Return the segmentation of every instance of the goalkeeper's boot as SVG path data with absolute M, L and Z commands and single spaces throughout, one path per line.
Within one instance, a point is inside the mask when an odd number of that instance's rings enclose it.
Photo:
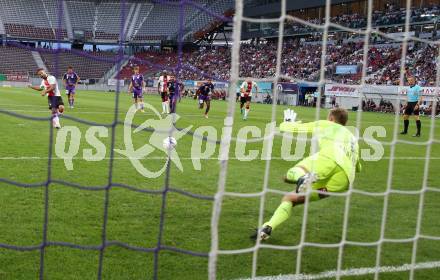
M 421 136 L 420 133 L 415 133 L 417 134 L 412 135 L 412 137 L 420 137 Z
M 404 135 L 408 134 L 407 133 L 406 131 L 403 131 L 399 134 Z
M 313 183 L 317 181 L 317 177 L 316 174 L 312 173 L 307 173 L 298 179 L 297 182 L 296 193 L 305 193 L 306 189 L 310 187 Z
M 263 241 L 269 239 L 272 231 L 272 227 L 271 227 L 267 225 L 260 230 L 256 229 L 255 228 L 255 232 L 251 235 L 251 239 L 255 240 L 258 238 L 256 237 L 260 238 L 260 241 Z

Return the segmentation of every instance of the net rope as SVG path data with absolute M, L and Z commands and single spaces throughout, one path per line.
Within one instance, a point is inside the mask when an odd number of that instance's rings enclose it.
M 310 196 L 306 196 L 301 227 L 301 232 L 299 244 L 292 246 L 286 246 L 267 244 L 263 244 L 257 239 L 255 246 L 248 248 L 233 250 L 218 250 L 218 232 L 218 223 L 221 213 L 221 202 L 224 196 L 239 197 L 260 197 L 260 205 L 258 223 L 260 229 L 262 225 L 266 193 L 286 194 L 286 192 L 268 188 L 268 183 L 270 160 L 266 164 L 262 191 L 255 193 L 243 193 L 225 192 L 225 182 L 219 181 L 218 191 L 216 195 L 216 201 L 220 201 L 219 205 L 215 205 L 213 212 L 212 241 L 209 276 L 211 280 L 216 279 L 215 264 L 217 260 L 217 254 L 242 254 L 253 253 L 251 279 L 257 276 L 258 251 L 263 248 L 282 250 L 297 250 L 296 275 L 289 275 L 290 279 L 317 279 L 331 277 L 338 279 L 348 274 L 342 270 L 344 251 L 344 247 L 348 245 L 361 246 L 377 246 L 376 267 L 367 272 L 374 275 L 375 280 L 379 278 L 379 273 L 385 270 L 380 268 L 381 260 L 381 249 L 383 243 L 413 243 L 411 262 L 410 266 L 404 266 L 404 271 L 410 270 L 410 279 L 414 279 L 414 272 L 416 268 L 423 268 L 423 265 L 417 266 L 416 258 L 418 241 L 422 239 L 433 240 L 440 240 L 440 236 L 431 236 L 419 233 L 423 216 L 424 196 L 427 191 L 439 192 L 438 188 L 429 187 L 427 183 L 429 168 L 429 161 L 432 145 L 440 140 L 434 139 L 435 117 L 433 110 L 430 120 L 429 139 L 425 142 L 417 142 L 397 139 L 399 124 L 399 112 L 395 113 L 393 133 L 393 141 L 378 141 L 382 144 L 391 147 L 391 153 L 387 179 L 387 187 L 385 192 L 370 192 L 354 189 L 352 184 L 346 193 L 334 193 L 330 195 L 345 197 L 343 224 L 341 242 L 333 244 L 306 242 L 306 232 L 308 217 L 308 203 Z M 368 10 L 367 25 L 365 30 L 356 30 L 330 22 L 331 0 L 326 0 L 324 25 L 317 25 L 286 14 L 286 0 L 281 0 L 281 15 L 277 18 L 268 19 L 244 17 L 242 12 L 243 6 L 242 1 L 237 0 L 234 21 L 233 43 L 231 73 L 231 83 L 234 84 L 238 59 L 235 55 L 239 54 L 236 50 L 240 48 L 240 33 L 242 21 L 254 23 L 279 23 L 276 74 L 272 82 L 276 83 L 282 78 L 297 82 L 305 82 L 294 78 L 280 74 L 280 70 L 284 23 L 286 19 L 320 30 L 323 35 L 322 42 L 320 76 L 317 87 L 325 85 L 325 61 L 329 28 L 333 27 L 365 36 L 363 48 L 362 71 L 362 77 L 359 87 L 361 93 L 365 85 L 366 71 L 368 63 L 368 54 L 370 37 L 373 32 L 388 39 L 397 40 L 391 36 L 372 27 L 372 17 L 373 5 L 372 0 L 368 0 Z M 367 196 L 384 196 L 384 206 L 381 221 L 381 231 L 380 238 L 374 242 L 358 242 L 347 240 L 347 232 L 351 198 L 352 194 L 361 194 Z M 392 189 L 392 179 L 395 154 L 395 146 L 399 143 L 427 146 L 423 176 L 423 184 L 421 189 L 417 191 L 409 191 Z M 419 195 L 419 201 L 415 237 L 400 239 L 385 238 L 385 232 L 389 194 Z M 301 271 L 302 261 L 302 251 L 304 247 L 333 248 L 338 248 L 337 269 L 333 275 L 321 277 L 318 273 L 317 277 L 303 275 Z M 409 35 L 411 8 L 411 0 L 407 0 L 406 7 L 405 33 L 402 44 L 402 51 L 400 71 L 400 86 L 403 86 L 407 46 L 409 40 L 434 45 L 439 48 L 440 42 L 423 39 Z M 358 110 L 356 117 L 356 128 L 360 130 L 362 122 L 362 111 Z M 320 110 L 320 101 L 318 97 L 316 108 L 315 120 L 319 120 Z M 439 93 L 439 63 L 437 63 L 436 92 Z M 273 130 L 264 140 L 270 140 L 270 147 L 273 143 L 273 136 L 277 134 Z M 228 165 L 221 165 L 220 179 L 225 175 Z M 271 122 L 275 120 L 277 106 L 273 105 Z M 274 104 L 278 101 L 277 91 L 273 90 Z M 362 104 L 363 94 L 359 94 L 358 105 Z M 312 142 L 312 153 L 317 150 L 316 143 Z M 230 100 L 229 106 L 234 108 L 235 104 Z M 233 92 L 230 90 L 230 99 L 233 99 Z M 435 108 L 437 102 L 434 98 L 433 107 Z M 440 54 L 436 60 L 440 62 Z M 263 140 L 259 137 L 255 142 Z M 358 137 L 360 142 L 363 137 Z M 227 117 L 233 117 L 232 113 Z M 269 275 L 266 279 L 272 279 Z M 225 144 L 228 148 L 230 143 Z

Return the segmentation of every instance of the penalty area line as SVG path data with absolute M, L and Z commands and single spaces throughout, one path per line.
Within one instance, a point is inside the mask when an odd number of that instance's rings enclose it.
M 333 278 L 337 276 L 357 276 L 373 274 L 377 271 L 380 273 L 401 272 L 410 271 L 413 267 L 415 270 L 426 269 L 440 268 L 440 261 L 434 261 L 432 262 L 423 262 L 412 265 L 410 264 L 404 264 L 400 266 L 383 266 L 376 269 L 375 267 L 353 268 L 339 271 L 335 270 L 327 271 L 316 274 L 291 274 L 287 275 L 267 276 L 260 276 L 253 278 L 241 278 L 236 280 L 298 280 L 305 280 L 324 279 Z

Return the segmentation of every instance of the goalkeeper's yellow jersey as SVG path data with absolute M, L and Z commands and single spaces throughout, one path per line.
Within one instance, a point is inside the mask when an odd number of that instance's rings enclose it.
M 280 124 L 280 132 L 292 132 L 297 133 L 301 132 L 308 133 L 313 133 L 314 137 L 317 137 L 319 145 L 319 152 L 321 155 L 333 160 L 343 169 L 351 183 L 354 181 L 355 171 L 359 172 L 361 168 L 359 157 L 359 147 L 357 139 L 345 126 L 326 120 L 317 121 L 308 123 L 290 122 L 284 122 Z

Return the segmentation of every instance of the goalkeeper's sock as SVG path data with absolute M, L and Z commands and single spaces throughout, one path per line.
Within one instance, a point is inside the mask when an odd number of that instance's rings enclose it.
M 417 132 L 418 135 L 420 135 L 421 127 L 421 121 L 420 120 L 416 120 Z
M 262 226 L 269 226 L 273 229 L 272 230 L 284 222 L 291 216 L 292 208 L 292 202 L 288 201 L 283 201 L 276 210 L 270 220 Z
M 407 133 L 409 125 L 409 120 L 404 120 L 404 133 Z

